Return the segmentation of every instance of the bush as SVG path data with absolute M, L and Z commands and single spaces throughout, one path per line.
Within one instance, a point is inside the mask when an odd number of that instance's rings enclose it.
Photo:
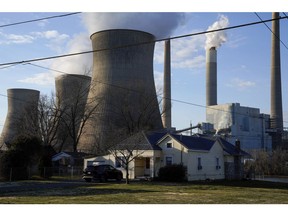
M 19 136 L 15 141 L 11 143 L 11 147 L 8 150 L 1 154 L 0 161 L 0 175 L 3 179 L 7 180 L 11 179 L 16 180 L 23 180 L 29 178 L 29 170 L 28 172 L 29 167 L 38 163 L 39 158 L 39 154 L 41 151 L 41 141 L 36 137 L 31 137 Z M 11 171 L 12 168 L 12 173 Z
M 161 167 L 159 170 L 158 177 L 159 175 L 159 180 L 163 181 L 167 181 L 178 182 L 185 181 L 186 179 L 186 167 L 180 164 L 174 164 L 172 165 L 168 165 L 164 167 Z
M 5 180 L 9 180 L 10 178 L 14 180 L 23 180 L 28 178 L 28 174 L 27 167 L 25 163 L 27 159 L 23 152 L 16 150 L 11 150 L 2 154 L 0 161 L 0 173 L 1 177 Z M 12 175 L 12 176 L 9 175 L 13 174 Z

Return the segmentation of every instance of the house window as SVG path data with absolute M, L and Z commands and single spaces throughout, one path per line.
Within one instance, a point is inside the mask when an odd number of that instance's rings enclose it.
M 198 168 L 197 166 L 198 170 L 202 170 L 202 166 L 201 157 L 199 157 L 197 158 L 198 164 Z
M 219 158 L 216 158 L 216 170 L 221 169 L 220 162 L 219 163 Z
M 172 165 L 172 157 L 168 156 L 170 157 L 166 157 L 166 167 L 168 165 Z
M 172 148 L 172 142 L 171 144 L 170 142 L 166 144 L 166 148 Z

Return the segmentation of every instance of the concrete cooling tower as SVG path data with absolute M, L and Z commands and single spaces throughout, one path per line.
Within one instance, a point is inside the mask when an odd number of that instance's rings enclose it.
M 91 82 L 91 77 L 83 75 L 69 74 L 65 74 L 59 76 L 55 78 L 56 98 L 58 107 L 63 111 L 62 117 L 58 131 L 57 136 L 57 143 L 54 148 L 57 152 L 62 151 L 76 151 L 76 145 L 75 141 L 77 138 L 79 129 L 82 122 L 83 116 L 85 111 L 85 107 L 87 102 L 87 98 Z
M 96 107 L 94 118 L 90 118 L 85 127 L 85 133 L 80 140 L 80 145 L 78 150 L 90 153 L 98 153 L 105 152 L 107 146 L 120 140 L 129 135 L 140 130 L 163 129 L 155 88 L 153 72 L 154 36 L 145 32 L 133 30 L 116 29 L 97 32 L 91 35 L 92 46 L 94 51 L 93 56 L 93 69 L 92 80 L 93 86 L 91 86 L 88 98 L 88 106 L 90 110 Z
M 9 149 L 11 143 L 16 138 L 21 135 L 37 135 L 36 132 L 38 129 L 37 122 L 38 124 L 37 117 L 38 104 L 40 92 L 36 90 L 28 89 L 7 89 L 8 105 L 8 110 L 4 126 L 2 132 L 0 142 L 0 147 L 4 148 L 8 147 Z

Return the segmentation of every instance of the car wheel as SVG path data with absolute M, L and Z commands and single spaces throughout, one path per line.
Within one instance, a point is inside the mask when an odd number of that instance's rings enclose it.
M 91 182 L 93 180 L 90 178 L 85 178 L 86 183 L 87 182 Z
M 103 174 L 100 178 L 100 182 L 106 182 L 107 180 Z

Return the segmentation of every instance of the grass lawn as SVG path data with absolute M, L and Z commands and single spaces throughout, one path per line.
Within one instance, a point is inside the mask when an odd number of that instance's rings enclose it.
M 256 181 L 221 181 L 219 182 L 205 182 L 183 183 L 147 182 L 132 182 L 128 186 L 124 183 L 117 183 L 113 182 L 105 183 L 85 183 L 74 187 L 52 188 L 43 188 L 32 190 L 23 190 L 8 192 L 0 192 L 0 203 L 3 204 L 11 203 L 16 204 L 288 204 L 288 184 Z

